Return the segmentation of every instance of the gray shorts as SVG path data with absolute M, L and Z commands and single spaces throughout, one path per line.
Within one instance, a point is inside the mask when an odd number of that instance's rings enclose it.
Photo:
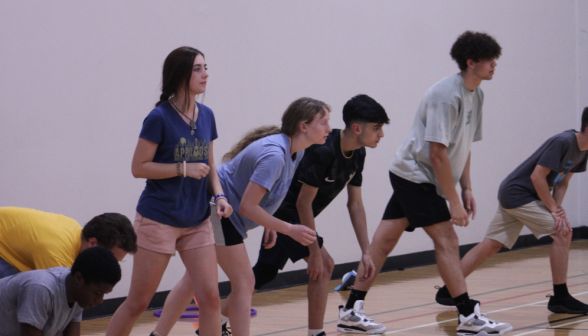
M 538 239 L 555 233 L 554 227 L 556 223 L 550 212 L 546 207 L 542 201 L 534 201 L 519 207 L 511 209 L 506 209 L 499 205 L 498 209 L 493 219 L 490 224 L 485 238 L 493 239 L 501 243 L 510 250 L 515 243 L 523 227 L 526 226 Z

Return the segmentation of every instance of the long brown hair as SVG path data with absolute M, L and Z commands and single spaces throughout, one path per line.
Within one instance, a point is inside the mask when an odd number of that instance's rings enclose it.
M 323 102 L 312 98 L 304 97 L 298 99 L 291 103 L 283 114 L 282 119 L 282 126 L 280 127 L 274 125 L 268 126 L 262 126 L 250 131 L 222 157 L 222 163 L 229 161 L 235 157 L 249 145 L 255 141 L 267 136 L 282 133 L 291 138 L 299 131 L 300 123 L 310 124 L 317 114 L 323 117 L 326 111 L 331 112 L 330 106 Z
M 187 109 L 190 103 L 189 90 L 189 86 L 195 59 L 197 55 L 205 56 L 202 52 L 194 48 L 184 46 L 173 50 L 166 58 L 164 62 L 162 74 L 162 83 L 160 99 L 155 105 L 156 107 L 164 102 L 169 100 L 173 95 L 177 94 L 180 90 L 184 90 L 184 95 L 183 110 Z

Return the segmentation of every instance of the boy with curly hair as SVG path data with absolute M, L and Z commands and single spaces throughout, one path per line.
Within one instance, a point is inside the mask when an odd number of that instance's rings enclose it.
M 457 329 L 457 335 L 488 334 L 502 335 L 512 330 L 511 324 L 492 321 L 480 312 L 479 302 L 470 300 L 460 262 L 458 238 L 452 225 L 468 226 L 470 214 L 474 219 L 476 208 L 470 177 L 470 149 L 473 142 L 482 139 L 482 108 L 484 95 L 479 87 L 482 81 L 492 79 L 496 65 L 495 61 L 501 54 L 501 48 L 494 38 L 484 33 L 467 31 L 458 37 L 451 50 L 451 56 L 458 64 L 460 72 L 444 78 L 429 89 L 420 103 L 413 125 L 404 142 L 397 151 L 389 170 L 389 175 L 394 192 L 386 208 L 381 222 L 370 245 L 370 254 L 378 272 L 404 232 L 422 227 L 434 242 L 436 257 L 439 271 L 457 305 L 459 321 Z M 365 297 L 374 280 L 362 282 L 356 281 L 346 305 L 339 308 L 338 331 L 343 332 L 363 333 L 382 332 L 386 327 L 368 318 L 363 310 Z M 456 189 L 457 181 L 461 185 L 463 205 Z M 362 278 L 365 271 L 360 263 L 357 278 Z

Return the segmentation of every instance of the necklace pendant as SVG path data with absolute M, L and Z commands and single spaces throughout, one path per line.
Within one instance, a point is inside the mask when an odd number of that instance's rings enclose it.
M 191 135 L 194 135 L 194 130 L 192 129 L 191 131 Z

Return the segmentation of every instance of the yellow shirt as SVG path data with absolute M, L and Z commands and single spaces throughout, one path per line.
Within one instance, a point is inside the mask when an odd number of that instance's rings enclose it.
M 80 250 L 81 244 L 81 234 L 82 228 L 78 222 L 71 218 L 65 216 L 32 209 L 15 207 L 0 207 L 0 257 L 20 271 L 25 271 L 62 266 L 71 267 Z

